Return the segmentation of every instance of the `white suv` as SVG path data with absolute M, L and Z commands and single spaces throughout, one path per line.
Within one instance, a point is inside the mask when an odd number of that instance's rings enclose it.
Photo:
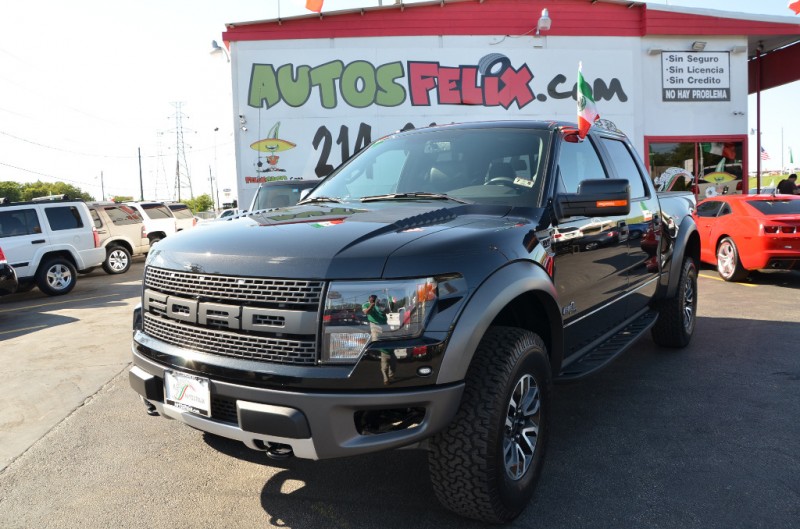
M 99 238 L 88 208 L 83 201 L 57 196 L 25 202 L 12 203 L 6 199 L 0 199 L 0 244 L 9 264 L 16 270 L 22 290 L 34 284 L 47 295 L 62 295 L 71 291 L 76 284 L 78 272 L 87 272 L 104 262 L 107 251 L 100 245 Z
M 143 218 L 147 237 L 151 246 L 164 238 L 177 232 L 177 223 L 174 215 L 170 209 L 164 202 L 126 202 L 125 204 L 136 209 Z
M 191 210 L 186 204 L 180 203 L 166 203 L 167 206 L 172 212 L 175 217 L 177 226 L 177 231 L 181 231 L 193 227 L 197 224 L 197 220 Z

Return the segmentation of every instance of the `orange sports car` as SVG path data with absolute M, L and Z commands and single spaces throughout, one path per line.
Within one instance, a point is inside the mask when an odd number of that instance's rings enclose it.
M 701 241 L 701 261 L 716 266 L 719 274 L 725 281 L 741 281 L 753 270 L 769 268 L 778 269 L 800 269 L 800 196 L 792 195 L 721 195 L 702 200 L 697 205 L 694 215 Z

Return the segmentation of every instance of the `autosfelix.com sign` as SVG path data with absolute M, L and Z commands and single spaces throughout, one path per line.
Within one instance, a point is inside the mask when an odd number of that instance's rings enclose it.
M 666 102 L 723 101 L 730 101 L 730 58 L 728 52 L 676 52 L 664 51 L 661 56 L 662 62 L 662 100 Z

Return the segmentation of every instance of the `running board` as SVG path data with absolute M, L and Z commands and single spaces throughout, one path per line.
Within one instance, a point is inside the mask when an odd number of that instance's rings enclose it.
M 607 365 L 626 350 L 654 325 L 658 317 L 658 312 L 648 310 L 618 331 L 597 345 L 579 359 L 563 368 L 556 381 L 569 381 L 579 379 L 594 373 Z

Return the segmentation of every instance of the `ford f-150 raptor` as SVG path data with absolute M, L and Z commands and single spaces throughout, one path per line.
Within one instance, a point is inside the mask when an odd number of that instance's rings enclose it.
M 459 124 L 399 132 L 375 141 L 328 176 L 295 206 L 252 211 L 225 222 L 171 236 L 152 248 L 145 265 L 142 304 L 134 310 L 131 382 L 151 413 L 177 419 L 197 429 L 240 441 L 273 457 L 332 458 L 395 448 L 426 448 L 434 491 L 443 505 L 462 515 L 490 522 L 508 522 L 527 505 L 542 467 L 551 410 L 551 384 L 557 380 L 576 379 L 598 370 L 649 332 L 658 346 L 683 347 L 690 342 L 696 322 L 698 242 L 691 193 L 657 193 L 628 139 L 612 127 L 596 125 L 581 139 L 574 124 L 520 121 Z

